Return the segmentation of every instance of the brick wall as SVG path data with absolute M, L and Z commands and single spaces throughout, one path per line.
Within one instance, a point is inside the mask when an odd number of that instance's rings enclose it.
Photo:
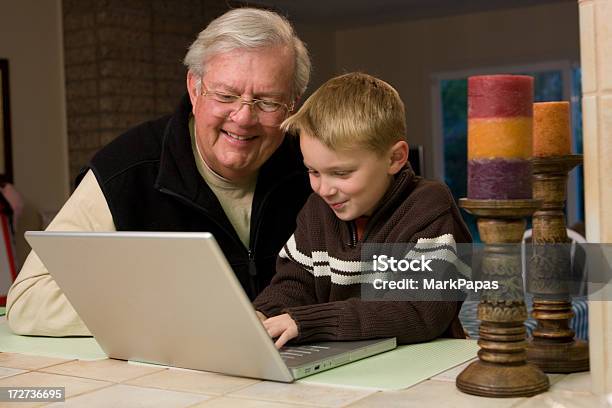
M 70 177 L 73 181 L 79 171 L 98 149 L 132 126 L 173 111 L 179 99 L 185 91 L 185 69 L 181 62 L 189 45 L 198 33 L 214 18 L 226 11 L 229 7 L 225 0 L 63 0 L 64 56 L 65 65 Z

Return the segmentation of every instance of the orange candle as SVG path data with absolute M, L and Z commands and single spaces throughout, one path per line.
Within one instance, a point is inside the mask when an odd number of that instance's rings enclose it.
M 533 154 L 537 157 L 566 155 L 571 153 L 570 120 L 570 109 L 569 102 L 565 101 L 549 102 L 535 103 L 533 107 Z

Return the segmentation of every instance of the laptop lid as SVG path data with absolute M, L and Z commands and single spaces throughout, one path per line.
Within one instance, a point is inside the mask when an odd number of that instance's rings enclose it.
M 208 233 L 152 232 L 26 232 L 26 238 L 107 355 L 114 358 L 160 364 L 284 382 L 293 382 L 293 377 L 256 315 L 250 302 L 212 235 Z

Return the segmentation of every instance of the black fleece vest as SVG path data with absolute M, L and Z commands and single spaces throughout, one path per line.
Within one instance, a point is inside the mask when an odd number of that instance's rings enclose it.
M 193 155 L 188 125 L 191 108 L 189 98 L 185 96 L 176 112 L 171 116 L 144 123 L 122 134 L 94 156 L 89 166 L 95 175 L 110 209 L 116 229 L 120 231 L 176 231 L 209 232 L 213 234 L 246 292 L 252 300 L 268 284 L 275 272 L 276 256 L 294 230 L 296 217 L 311 191 L 297 143 L 287 138 L 260 170 L 253 200 L 250 235 L 250 248 L 245 248 L 212 191 L 198 172 Z

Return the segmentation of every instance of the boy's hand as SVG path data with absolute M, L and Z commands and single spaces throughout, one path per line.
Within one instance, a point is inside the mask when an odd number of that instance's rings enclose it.
M 275 345 L 278 350 L 286 343 L 298 335 L 298 329 L 296 323 L 290 316 L 291 315 L 285 313 L 265 320 L 263 322 L 264 327 L 267 331 L 271 338 L 277 338 Z
M 262 312 L 258 311 L 255 312 L 259 320 L 263 323 L 267 318 Z

